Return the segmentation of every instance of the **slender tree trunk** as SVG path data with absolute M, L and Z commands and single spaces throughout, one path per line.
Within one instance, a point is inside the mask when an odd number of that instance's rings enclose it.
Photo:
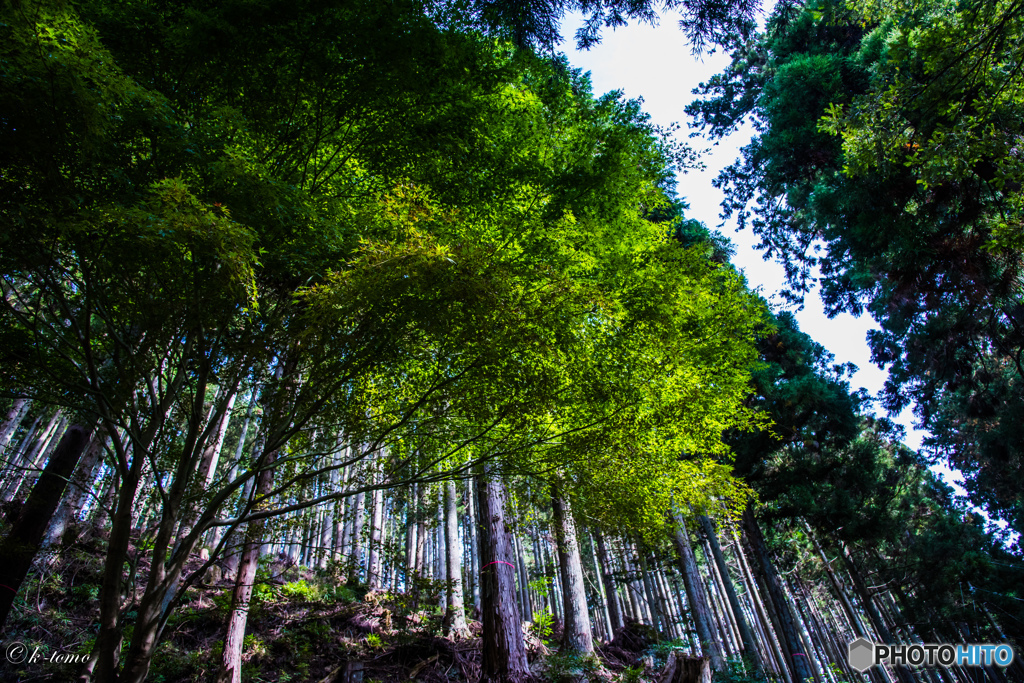
M 617 594 L 616 587 L 603 534 L 595 533 L 596 539 L 598 556 L 603 573 L 603 581 L 611 624 L 612 639 L 616 630 L 625 626 Z
M 380 589 L 382 576 L 383 510 L 384 509 L 383 490 L 377 489 L 372 492 L 371 499 L 371 521 L 367 565 L 367 584 L 370 590 Z
M 637 543 L 636 549 L 645 601 L 652 620 L 655 631 L 659 634 L 663 634 L 665 630 L 663 621 L 657 601 L 655 591 L 651 581 L 651 571 L 648 565 L 646 557 L 646 550 Z
M 526 557 L 519 533 L 513 533 L 513 540 L 516 553 L 516 562 L 518 578 L 518 593 L 520 597 L 521 609 L 521 616 L 524 621 L 532 621 L 533 617 L 533 609 L 530 595 L 528 575 L 528 570 L 526 562 Z
M 95 664 L 95 681 L 116 683 L 122 640 L 120 609 L 124 565 L 126 560 L 130 541 L 133 502 L 139 487 L 144 459 L 141 451 L 149 446 L 153 438 L 147 438 L 135 454 L 132 465 L 118 488 L 114 482 L 117 502 L 111 521 L 111 529 L 102 578 L 100 594 L 100 604 L 99 633 L 94 646 L 98 653 Z
M 349 506 L 347 497 L 336 499 L 334 506 L 333 529 L 333 548 L 332 559 L 337 562 L 341 559 L 345 550 L 345 520 Z M 347 490 L 349 471 L 348 465 L 341 472 L 341 490 Z M 346 448 L 346 460 L 348 450 Z
M 44 547 L 60 546 L 69 523 L 77 521 L 85 500 L 89 494 L 103 464 L 102 457 L 108 433 L 101 425 L 96 431 L 72 479 L 63 500 L 48 529 L 44 541 Z
M 893 635 L 883 620 L 876 607 L 865 582 L 848 548 L 842 544 L 842 556 L 853 581 L 856 590 L 861 600 L 863 607 L 882 642 L 887 643 L 894 643 Z M 907 666 L 892 666 L 893 670 L 902 683 L 914 683 L 913 676 Z
M 766 650 L 770 653 L 775 672 L 788 683 L 793 683 L 788 662 L 783 652 L 784 646 L 776 638 L 774 625 L 762 597 L 762 593 L 749 565 L 739 537 L 734 531 L 733 539 L 735 554 L 741 568 L 754 609 L 758 613 L 756 621 Z
M 724 658 L 731 659 L 735 654 L 732 645 L 731 639 L 732 633 L 728 618 L 723 609 L 724 606 L 717 591 L 713 561 L 709 559 L 707 578 L 702 582 L 704 586 L 714 620 L 717 626 L 718 640 L 723 649 Z M 705 547 L 705 558 L 708 554 Z
M 444 523 L 447 571 L 449 577 L 444 622 L 445 634 L 455 639 L 469 638 L 470 632 L 465 618 L 462 579 L 462 549 L 458 534 L 457 492 L 455 482 L 451 480 L 443 483 L 444 491 L 444 504 L 445 508 Z
M 19 427 L 21 422 L 31 405 L 31 401 L 26 398 L 16 398 L 13 402 L 11 408 L 2 424 L 0 424 L 0 454 L 4 453 L 8 445 Z
M 744 654 L 757 671 L 762 671 L 762 664 L 751 628 L 745 617 L 733 582 L 712 521 L 706 515 L 700 515 L 699 520 L 712 552 L 712 556 L 717 566 L 723 589 L 727 597 L 742 640 Z
M 692 548 L 684 519 L 679 515 L 675 515 L 674 538 L 680 561 L 680 566 L 688 601 L 700 641 L 702 653 L 710 658 L 712 667 L 716 672 L 725 670 L 725 664 L 721 650 L 714 636 L 713 618 L 706 598 L 704 594 L 695 555 Z
M 226 478 L 229 482 L 234 481 L 237 476 L 239 463 L 245 448 L 248 433 L 252 424 L 258 389 L 254 386 L 250 395 L 249 401 L 238 442 L 235 449 L 234 456 L 229 472 Z M 222 537 L 225 532 L 224 527 L 218 526 L 211 531 L 206 546 L 209 552 L 213 552 L 221 542 Z M 241 499 L 244 501 L 248 499 L 248 481 Z M 254 442 L 258 442 L 258 424 L 253 435 Z M 212 572 L 210 578 L 218 578 L 220 569 Z M 225 556 L 225 562 L 229 562 L 231 557 L 238 557 L 233 553 Z M 254 444 L 253 452 L 258 452 L 258 444 Z
M 88 442 L 91 427 L 74 425 L 66 430 L 46 467 L 32 491 L 20 515 L 10 531 L 0 544 L 0 585 L 7 589 L 0 591 L 0 628 L 5 624 L 15 598 L 39 548 L 48 525 L 61 499 L 68 480 L 72 474 Z
M 471 593 L 476 614 L 479 614 L 481 609 L 479 576 L 480 572 L 480 559 L 478 531 L 479 527 L 478 516 L 476 512 L 476 499 L 474 478 L 466 480 L 467 522 L 466 528 L 469 545 L 470 577 Z
M 13 501 L 17 496 L 18 492 L 31 475 L 32 469 L 36 467 L 36 461 L 43 453 L 49 444 L 53 435 L 57 430 L 58 423 L 62 418 L 61 410 L 56 410 L 41 434 L 27 451 L 23 445 L 20 456 L 16 454 L 12 461 L 11 476 L 3 495 L 3 502 Z
M 743 514 L 743 522 L 749 540 L 764 576 L 769 598 L 774 605 L 779 620 L 780 638 L 787 650 L 795 683 L 801 683 L 812 677 L 810 666 L 802 652 L 802 648 L 793 617 L 791 613 L 777 572 L 772 561 L 759 527 L 753 514 L 752 506 L 748 505 Z
M 266 521 L 262 519 L 248 523 L 235 581 L 221 663 L 217 678 L 217 683 L 241 683 L 241 655 L 250 602 L 254 587 L 254 581 L 258 564 Z M 255 503 L 253 508 L 260 504 L 273 488 L 274 472 L 273 465 L 279 453 L 275 449 L 264 460 L 263 468 L 257 476 Z
M 5 502 L 9 501 L 8 494 L 11 487 L 19 484 L 20 468 L 30 443 L 35 436 L 42 420 L 42 414 L 36 416 L 17 445 L 8 449 L 4 457 L 4 464 L 0 474 L 0 500 Z
M 794 616 L 795 623 L 802 646 L 802 651 L 811 668 L 815 680 L 821 683 L 823 675 L 820 666 L 816 648 L 806 623 L 803 612 L 800 607 L 798 595 L 790 583 L 784 583 L 783 586 L 791 612 Z
M 604 638 L 607 642 L 612 639 L 614 631 L 614 626 L 612 625 L 611 610 L 608 604 L 608 594 L 605 588 L 604 574 L 597 552 L 597 544 L 592 534 L 589 542 L 590 552 L 590 557 L 597 586 L 598 608 L 601 617 L 600 621 L 602 628 L 605 631 Z
M 359 492 L 356 497 L 353 513 L 351 532 L 350 553 L 351 568 L 350 571 L 350 581 L 357 584 L 360 578 L 362 559 L 362 535 L 364 516 L 365 496 L 365 492 Z
M 558 485 L 552 487 L 552 498 L 556 539 L 562 584 L 564 623 L 564 633 L 561 651 L 588 655 L 594 652 L 592 631 L 587 606 L 584 581 L 576 528 L 567 503 L 561 496 Z
M 416 513 L 417 489 L 421 484 L 413 483 L 410 491 L 409 500 L 406 506 L 406 566 L 405 570 L 406 582 L 406 591 L 411 593 L 412 585 L 412 580 L 415 574 L 416 568 L 416 556 L 417 534 Z
M 479 531 L 481 563 L 480 574 L 482 613 L 482 683 L 522 683 L 530 677 L 520 619 L 515 597 L 515 568 L 511 561 L 514 557 L 510 535 L 505 522 L 505 496 L 503 483 L 496 477 L 490 477 L 486 470 L 479 473 L 477 484 L 480 521 Z

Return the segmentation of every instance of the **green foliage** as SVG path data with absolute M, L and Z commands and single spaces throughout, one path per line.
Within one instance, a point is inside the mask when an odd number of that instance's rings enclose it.
M 71 591 L 74 602 L 81 604 L 98 600 L 99 596 L 100 586 L 92 584 L 81 584 L 83 585 L 74 586 Z
M 540 639 L 543 643 L 547 644 L 547 638 L 553 633 L 554 617 L 549 609 L 545 609 L 534 613 L 532 623 L 530 621 L 529 630 Z
M 380 649 L 384 647 L 384 643 L 378 634 L 371 633 L 366 636 L 366 645 L 372 649 Z
M 619 675 L 619 679 L 620 683 L 640 683 L 643 679 L 644 668 L 641 666 L 626 667 Z
M 769 678 L 765 675 L 756 673 L 755 669 L 750 662 L 740 658 L 732 658 L 727 661 L 727 667 L 724 671 L 716 673 L 715 679 L 724 683 L 770 683 L 773 679 Z
M 124 483 L 143 468 L 158 481 L 174 481 L 159 522 L 182 531 L 181 543 L 143 542 L 134 561 L 153 567 L 182 563 L 208 522 L 305 501 L 311 473 L 340 463 L 339 432 L 353 444 L 388 444 L 355 468 L 385 472 L 395 486 L 490 459 L 496 473 L 563 474 L 580 510 L 598 521 L 657 535 L 668 501 L 743 500 L 750 491 L 731 475 L 723 431 L 747 429 L 758 421 L 744 405 L 765 308 L 694 226 L 688 226 L 671 192 L 671 174 L 694 160 L 619 92 L 595 98 L 585 76 L 506 42 L 440 27 L 419 3 L 289 1 L 166 4 L 44 1 L 6 6 L 0 26 L 0 60 L 5 66 L 0 138 L 1 389 L 104 422 Z M 206 418 L 226 408 L 226 387 L 256 390 L 262 451 L 246 449 L 233 483 L 220 471 L 205 482 L 197 474 L 211 435 Z M 275 496 L 244 508 L 240 490 L 274 454 Z M 280 592 L 293 600 L 351 599 L 353 594 L 296 579 Z M 133 658 L 163 629 L 149 620 L 129 626 L 125 646 Z M 253 609 L 278 597 L 263 566 L 253 591 Z M 458 6 L 445 13 L 452 26 L 477 25 Z M 139 604 L 161 603 L 149 585 Z M 214 598 L 219 611 L 230 609 L 224 595 Z
M 560 652 L 550 655 L 545 661 L 546 667 L 544 678 L 551 683 L 567 683 L 585 678 L 589 680 L 596 680 L 595 674 L 601 667 L 601 661 L 594 655 L 583 655 L 575 653 L 564 653 Z
M 1024 406 L 1024 372 L 1019 361 L 1024 339 L 1018 315 L 1024 296 L 1020 287 L 1023 165 L 1014 150 L 1024 126 L 1020 113 L 1024 84 L 1018 69 L 1024 16 L 1018 3 L 865 2 L 825 2 L 806 7 L 781 3 L 758 42 L 734 54 L 734 66 L 703 87 L 704 100 L 688 108 L 713 135 L 725 134 L 748 115 L 757 119 L 760 133 L 721 179 L 728 191 L 727 210 L 752 223 L 768 254 L 783 259 L 795 296 L 808 289 L 813 268 L 820 269 L 821 292 L 828 311 L 870 312 L 882 328 L 868 334 L 874 362 L 892 367 L 882 398 L 884 406 L 895 413 L 912 404 L 931 437 L 924 443 L 932 456 L 963 472 L 972 501 L 1019 532 L 1024 528 L 1019 443 L 1011 434 Z
M 674 639 L 672 640 L 658 640 L 645 650 L 645 655 L 651 656 L 654 662 L 655 668 L 659 668 L 664 666 L 671 652 L 686 649 L 690 646 L 685 639 Z
M 322 596 L 322 592 L 319 586 L 309 584 L 304 578 L 297 581 L 287 583 L 281 587 L 281 593 L 286 597 L 299 600 L 312 602 L 320 600 Z
M 353 589 L 345 585 L 336 585 L 330 590 L 329 594 L 334 601 L 341 603 L 351 603 L 356 601 L 359 599 Z

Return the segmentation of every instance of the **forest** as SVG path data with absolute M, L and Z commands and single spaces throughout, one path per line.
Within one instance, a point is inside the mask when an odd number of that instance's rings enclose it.
M 1024 681 L 1024 342 L 1024 0 L 616 0 L 1 0 L 0 25 L 0 680 L 9 681 L 280 683 L 967 683 Z M 800 328 L 791 309 L 770 304 L 733 263 L 734 245 L 691 215 L 678 179 L 701 166 L 700 151 L 620 92 L 595 93 L 589 75 L 570 66 L 561 36 L 570 12 L 586 17 L 571 43 L 584 49 L 625 23 L 675 21 L 696 58 L 713 50 L 730 55 L 730 66 L 701 85 L 680 118 L 691 137 L 713 143 L 748 125 L 755 135 L 715 182 L 725 193 L 722 217 L 754 232 L 766 257 L 784 264 L 792 307 L 817 286 L 829 314 L 854 313 L 878 322 L 866 342 L 890 378 L 877 398 L 851 386 L 852 371 Z M 858 667 L 849 645 L 860 638 L 881 645 L 1006 643 L 1016 658 L 928 666 L 890 661 Z M 892 417 L 909 406 L 927 437 L 914 449 Z M 966 494 L 957 494 L 935 471 L 939 465 L 961 474 Z

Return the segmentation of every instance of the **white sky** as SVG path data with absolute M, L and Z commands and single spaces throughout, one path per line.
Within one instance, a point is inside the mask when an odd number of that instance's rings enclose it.
M 572 37 L 583 19 L 579 15 L 567 17 L 563 25 L 564 42 L 562 46 L 573 66 L 590 72 L 595 96 L 614 90 L 622 90 L 627 98 L 644 98 L 643 108 L 656 124 L 665 125 L 675 122 L 684 125 L 678 135 L 697 149 L 709 148 L 709 143 L 701 138 L 690 138 L 685 106 L 694 99 L 693 89 L 729 64 L 729 56 L 719 53 L 699 60 L 692 55 L 688 44 L 675 19 L 669 15 L 656 27 L 635 22 L 614 31 L 605 29 L 601 43 L 589 51 L 577 51 Z M 711 185 L 718 172 L 739 156 L 739 149 L 749 141 L 751 133 L 748 127 L 723 141 L 702 158 L 708 169 L 702 172 L 693 171 L 679 177 L 679 193 L 690 205 L 689 215 L 720 231 L 732 240 L 736 252 L 732 262 L 745 273 L 750 284 L 778 308 L 782 303 L 777 294 L 785 280 L 781 264 L 763 261 L 762 253 L 753 247 L 757 240 L 750 230 L 738 231 L 734 219 L 719 228 L 722 193 Z M 845 314 L 830 319 L 825 316 L 817 291 L 807 295 L 803 310 L 795 312 L 800 328 L 834 354 L 838 363 L 854 363 L 858 369 L 851 381 L 853 390 L 864 386 L 873 397 L 878 395 L 889 373 L 872 364 L 866 338 L 867 331 L 879 327 L 868 315 L 858 318 Z M 918 449 L 924 433 L 913 428 L 914 419 L 909 409 L 894 419 L 907 429 L 906 444 Z M 948 483 L 963 479 L 959 474 L 940 468 Z

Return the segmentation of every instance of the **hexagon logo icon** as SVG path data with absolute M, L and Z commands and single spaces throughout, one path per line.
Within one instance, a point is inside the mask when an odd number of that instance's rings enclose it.
M 850 643 L 848 647 L 848 661 L 851 667 L 862 674 L 874 664 L 874 643 L 862 637 Z

